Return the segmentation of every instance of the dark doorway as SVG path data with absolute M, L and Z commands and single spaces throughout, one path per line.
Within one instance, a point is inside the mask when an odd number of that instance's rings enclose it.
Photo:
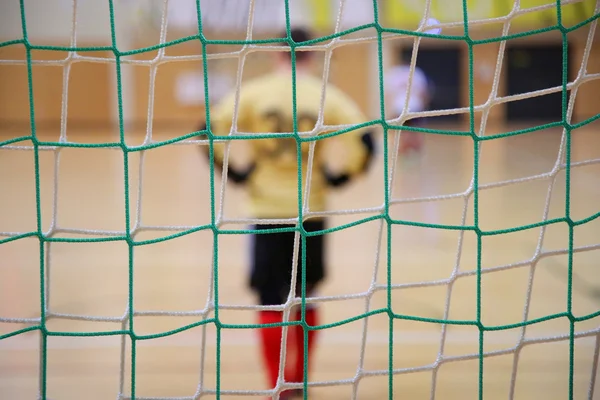
M 559 43 L 555 45 L 513 45 L 507 49 L 506 59 L 507 63 L 507 95 L 514 95 L 562 85 L 563 63 L 562 45 Z M 562 117 L 562 95 L 560 91 L 550 94 L 507 103 L 507 120 L 514 121 L 534 120 L 541 121 L 560 121 Z
M 460 52 L 460 48 L 456 47 L 440 48 L 430 48 L 419 46 L 417 56 L 416 64 L 424 73 L 430 81 L 433 91 L 433 97 L 429 109 L 432 110 L 442 110 L 458 108 L 461 106 L 461 84 L 460 61 L 461 57 Z M 430 118 L 427 118 L 428 121 L 459 121 L 462 115 L 448 115 Z M 403 48 L 402 55 L 410 58 L 412 52 L 412 48 Z

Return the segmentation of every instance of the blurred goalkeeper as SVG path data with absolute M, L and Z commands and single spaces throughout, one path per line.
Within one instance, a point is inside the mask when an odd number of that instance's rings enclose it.
M 304 200 L 298 198 L 297 142 L 294 138 L 270 138 L 257 140 L 244 140 L 249 146 L 251 160 L 243 168 L 228 162 L 228 180 L 245 186 L 249 194 L 251 215 L 258 219 L 289 219 L 298 217 L 298 204 Z M 233 121 L 235 93 L 230 94 L 211 110 L 211 130 L 216 135 L 228 135 L 234 122 L 238 132 L 261 133 L 293 133 L 292 80 L 291 52 L 276 52 L 276 71 L 242 84 L 238 106 L 237 120 Z M 312 169 L 308 205 L 310 212 L 326 212 L 326 197 L 329 189 L 347 184 L 367 171 L 374 150 L 372 132 L 367 129 L 361 129 L 316 142 L 312 166 L 308 166 L 310 143 L 301 143 L 303 190 L 304 197 L 308 167 Z M 258 297 L 261 305 L 283 305 L 290 296 L 294 247 L 294 232 L 285 233 L 255 234 L 252 239 L 250 285 Z M 310 73 L 313 56 L 312 52 L 298 50 L 296 56 L 297 132 L 311 132 L 314 128 L 320 111 L 322 82 Z M 346 95 L 333 85 L 327 85 L 324 109 L 324 124 L 328 126 L 358 124 L 367 120 L 356 104 Z M 324 234 L 306 237 L 306 297 L 313 296 L 318 285 L 326 276 Z M 282 328 L 260 328 L 261 350 L 270 387 L 274 389 L 278 380 L 282 334 Z M 296 357 L 285 371 L 285 382 L 303 383 L 304 335 L 301 325 L 289 328 L 290 336 L 288 344 Z M 335 159 L 344 165 L 337 174 L 326 163 L 323 141 L 335 146 Z M 258 317 L 261 324 L 281 323 L 283 315 L 281 311 L 261 310 Z M 309 232 L 325 230 L 326 226 L 324 218 L 311 218 L 303 222 L 304 229 Z M 301 297 L 302 267 L 302 245 L 298 251 L 295 297 Z M 292 29 L 290 38 L 297 44 L 311 39 L 309 32 L 303 29 Z M 214 146 L 214 163 L 216 168 L 222 169 L 225 144 L 221 143 Z M 317 308 L 306 306 L 306 323 L 310 326 L 318 325 Z M 308 331 L 308 357 L 309 363 L 317 331 Z M 252 228 L 258 230 L 297 226 L 258 224 Z M 296 395 L 302 395 L 302 391 L 287 391 L 280 398 L 290 398 Z M 297 306 L 290 315 L 291 320 L 300 320 L 300 310 Z

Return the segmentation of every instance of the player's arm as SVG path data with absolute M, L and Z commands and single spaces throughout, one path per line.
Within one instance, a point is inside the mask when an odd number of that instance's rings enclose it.
M 353 178 L 366 172 L 371 162 L 375 152 L 374 135 L 374 131 L 372 127 L 368 127 L 344 133 L 335 138 L 344 148 L 346 155 L 342 171 L 338 174 L 334 174 L 328 171 L 325 166 L 323 172 L 329 184 L 335 187 L 341 186 L 351 181 Z M 359 124 L 365 122 L 367 119 L 356 104 L 342 92 L 336 90 L 328 92 L 331 102 L 331 109 L 333 120 L 336 125 Z
M 213 134 L 220 136 L 227 135 L 230 131 L 233 121 L 233 116 L 235 97 L 233 92 L 211 110 L 211 129 Z M 254 162 L 245 168 L 236 167 L 233 163 L 228 163 L 227 176 L 232 182 L 241 184 L 247 181 L 255 168 Z M 226 143 L 213 143 L 213 149 L 214 163 L 215 167 L 222 170 Z M 238 128 L 243 129 L 247 118 L 247 105 L 242 97 L 240 100 L 238 115 Z M 209 146 L 203 146 L 203 151 L 210 163 L 210 157 Z M 203 123 L 199 130 L 204 130 L 208 127 Z

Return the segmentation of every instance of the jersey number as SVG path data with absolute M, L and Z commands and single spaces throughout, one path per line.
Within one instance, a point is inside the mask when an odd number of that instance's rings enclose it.
M 266 132 L 277 133 L 293 132 L 293 121 L 289 119 L 284 115 L 277 111 L 270 111 L 265 114 L 263 118 L 265 122 Z M 283 156 L 290 157 L 295 157 L 296 151 L 296 140 L 293 138 L 278 138 L 272 139 L 276 144 L 267 152 L 267 156 L 271 158 L 278 158 Z M 315 126 L 317 119 L 314 115 L 306 113 L 299 113 L 297 116 L 297 124 L 298 132 L 304 132 L 311 131 Z M 303 143 L 302 148 L 303 155 L 308 153 L 308 146 Z

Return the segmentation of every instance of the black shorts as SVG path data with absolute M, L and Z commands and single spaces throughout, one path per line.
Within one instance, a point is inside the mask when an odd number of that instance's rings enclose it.
M 285 303 L 289 295 L 291 282 L 293 261 L 295 232 L 286 232 L 282 233 L 255 234 L 252 239 L 252 262 L 249 286 L 259 294 L 261 305 L 279 305 Z M 314 289 L 325 277 L 324 235 L 306 236 L 306 289 Z M 302 242 L 300 236 L 296 284 L 297 292 L 299 297 L 302 281 Z M 325 229 L 325 224 L 323 220 L 304 222 L 305 231 L 312 232 Z M 296 225 L 255 225 L 253 229 L 291 228 Z

